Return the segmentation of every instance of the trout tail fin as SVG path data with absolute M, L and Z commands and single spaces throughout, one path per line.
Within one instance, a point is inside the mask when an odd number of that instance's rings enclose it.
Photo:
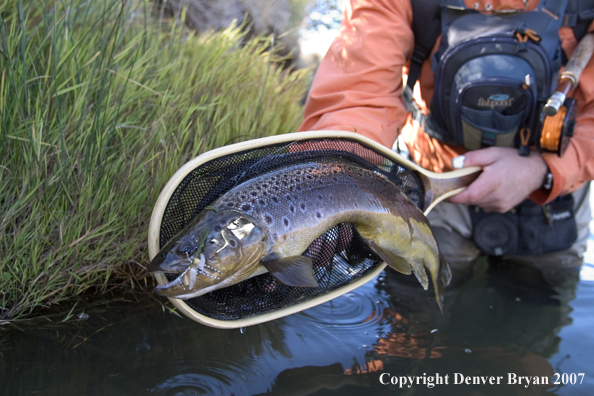
M 440 252 L 439 257 L 439 270 L 437 276 L 433 279 L 435 295 L 435 298 L 441 312 L 443 313 L 443 306 L 445 291 L 446 286 L 450 283 L 452 277 L 450 267 L 442 254 Z

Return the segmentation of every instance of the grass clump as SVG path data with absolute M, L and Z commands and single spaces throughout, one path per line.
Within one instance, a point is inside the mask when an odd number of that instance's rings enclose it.
M 145 272 L 148 256 L 146 246 L 148 222 L 156 198 L 171 175 L 190 158 L 213 148 L 246 139 L 294 131 L 301 120 L 302 109 L 299 102 L 307 87 L 304 72 L 288 74 L 277 67 L 274 51 L 267 51 L 271 42 L 265 39 L 243 40 L 239 29 L 230 28 L 224 32 L 196 35 L 176 25 L 164 23 L 152 14 L 148 3 L 117 0 L 9 1 L 0 4 L 0 322 L 37 316 L 38 308 L 62 302 L 91 289 L 99 293 L 114 289 L 137 287 Z

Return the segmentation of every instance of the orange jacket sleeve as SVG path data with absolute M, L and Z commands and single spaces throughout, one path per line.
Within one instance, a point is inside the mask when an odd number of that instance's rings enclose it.
M 355 131 L 387 146 L 391 147 L 406 119 L 406 112 L 401 98 L 402 86 L 402 68 L 410 55 L 414 46 L 414 40 L 411 28 L 412 18 L 412 10 L 409 1 L 371 0 L 353 0 L 347 6 L 339 33 L 319 67 L 313 82 L 306 105 L 304 121 L 299 130 L 316 130 L 325 129 Z
M 543 156 L 553 175 L 553 188 L 549 196 L 539 196 L 538 193 L 530 197 L 538 203 L 545 203 L 557 196 L 570 193 L 581 187 L 583 183 L 594 179 L 594 56 L 589 62 L 580 77 L 579 84 L 572 95 L 577 100 L 578 110 L 576 118 L 576 125 L 566 153 L 561 158 L 554 154 L 545 153 Z M 589 31 L 594 31 L 594 24 L 591 24 Z M 570 57 L 572 51 L 566 51 Z

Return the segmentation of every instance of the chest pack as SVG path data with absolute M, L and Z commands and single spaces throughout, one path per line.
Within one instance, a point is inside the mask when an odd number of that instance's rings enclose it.
M 572 26 L 578 40 L 585 34 L 594 14 L 594 1 L 574 0 L 542 0 L 534 11 L 516 10 L 504 10 L 482 13 L 466 7 L 463 0 L 411 0 L 413 11 L 413 31 L 415 35 L 415 45 L 407 85 L 411 90 L 419 76 L 421 65 L 429 55 L 438 36 L 442 34 L 440 45 L 431 62 L 435 80 L 435 90 L 430 105 L 430 115 L 425 118 L 425 131 L 440 141 L 474 150 L 489 146 L 518 147 L 521 154 L 528 154 L 530 144 L 538 146 L 544 120 L 543 108 L 546 101 L 554 93 L 560 68 L 567 60 L 561 48 L 561 42 L 558 32 L 562 26 Z M 571 135 L 573 124 L 567 122 L 565 134 Z

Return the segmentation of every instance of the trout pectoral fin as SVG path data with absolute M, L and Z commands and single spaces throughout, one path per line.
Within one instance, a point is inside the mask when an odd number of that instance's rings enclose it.
M 261 261 L 264 266 L 273 276 L 282 282 L 290 286 L 303 287 L 318 287 L 318 283 L 313 274 L 312 262 L 310 258 L 303 256 L 280 257 L 277 253 L 272 253 L 261 259 Z
M 410 275 L 412 271 L 411 266 L 407 260 L 397 255 L 378 245 L 375 241 L 369 239 L 365 239 L 367 243 L 373 251 L 381 257 L 384 262 L 393 269 L 401 273 L 406 275 Z

